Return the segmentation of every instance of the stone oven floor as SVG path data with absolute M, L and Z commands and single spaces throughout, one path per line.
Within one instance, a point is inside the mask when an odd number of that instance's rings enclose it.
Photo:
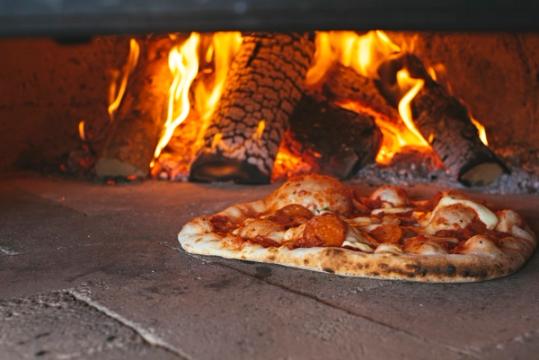
M 505 279 L 473 284 L 450 285 L 409 283 L 347 278 L 268 265 L 190 256 L 178 248 L 176 234 L 184 223 L 193 216 L 216 211 L 234 202 L 257 198 L 269 192 L 273 187 L 244 187 L 228 185 L 204 185 L 150 181 L 139 184 L 108 186 L 29 174 L 17 174 L 0 178 L 0 358 L 111 358 L 250 359 L 422 358 L 429 359 L 479 358 L 536 358 L 539 351 L 539 256 L 535 256 L 522 271 Z M 502 196 L 495 200 L 519 209 L 539 231 L 539 196 Z

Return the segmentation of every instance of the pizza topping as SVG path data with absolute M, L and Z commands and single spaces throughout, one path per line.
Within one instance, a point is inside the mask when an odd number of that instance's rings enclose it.
M 428 236 L 421 235 L 405 239 L 404 244 L 404 250 L 407 252 L 425 255 L 430 255 L 445 254 L 453 248 L 458 244 L 458 239 L 454 238 L 446 237 Z
M 412 213 L 413 209 L 408 207 L 398 207 L 394 208 L 381 208 L 375 209 L 370 213 L 375 216 L 387 214 L 398 214 L 402 216 L 404 216 Z
M 291 204 L 298 204 L 308 209 L 316 215 L 331 212 L 339 214 L 347 214 L 351 212 L 352 208 L 351 192 L 344 184 L 333 178 L 326 176 L 310 174 L 293 178 L 284 183 L 281 187 L 272 193 L 266 200 L 270 209 L 279 209 Z
M 440 243 L 424 236 L 419 236 L 410 238 L 405 240 L 404 250 L 409 253 L 419 254 L 424 255 L 438 255 L 447 253 L 447 249 L 444 243 Z
M 375 254 L 386 253 L 395 255 L 399 255 L 403 253 L 402 249 L 398 246 L 394 244 L 387 244 L 383 243 L 378 246 L 375 251 Z
M 396 224 L 384 224 L 377 227 L 373 230 L 368 233 L 376 240 L 381 243 L 399 244 L 403 234 L 403 232 L 400 226 Z
M 353 195 L 352 202 L 354 207 L 356 211 L 355 212 L 356 214 L 365 215 L 370 213 L 371 209 L 361 201 L 361 196 L 355 192 L 354 193 L 354 197 Z
M 331 246 L 340 247 L 345 240 L 346 232 L 346 225 L 336 214 L 324 214 L 315 217 L 306 223 L 304 234 L 302 239 L 300 239 L 294 243 L 295 247 Z
M 301 205 L 297 204 L 293 204 L 283 207 L 267 218 L 287 228 L 298 226 L 308 221 L 314 216 L 312 212 L 308 209 Z
M 237 227 L 237 224 L 230 218 L 226 216 L 222 215 L 215 215 L 210 218 L 210 222 L 212 226 L 213 231 L 219 234 L 225 234 L 231 231 Z
M 277 223 L 268 219 L 247 219 L 242 227 L 233 232 L 233 234 L 248 239 L 254 239 L 257 237 L 262 237 L 270 239 L 276 242 L 281 242 L 284 237 L 284 227 Z
M 439 193 L 435 194 L 432 198 L 423 200 L 412 200 L 411 203 L 417 212 L 418 211 L 423 212 L 423 213 L 427 212 L 431 212 L 436 206 L 444 195 L 444 193 L 442 192 L 437 192 Z
M 476 212 L 471 208 L 458 204 L 449 205 L 441 207 L 437 207 L 428 221 L 425 230 L 427 234 L 436 234 L 442 231 L 458 231 L 467 227 L 477 216 Z
M 346 222 L 351 225 L 356 226 L 366 226 L 375 223 L 380 223 L 380 219 L 377 218 L 373 219 L 370 217 L 359 216 L 361 217 L 357 217 L 349 219 L 345 219 Z
M 475 235 L 467 240 L 462 246 L 460 250 L 461 253 L 466 254 L 484 255 L 497 256 L 503 255 L 503 253 L 495 244 L 492 240 L 487 237 L 483 235 Z
M 386 207 L 403 207 L 407 205 L 408 201 L 408 196 L 404 190 L 393 186 L 383 186 L 375 190 L 370 197 L 370 199 L 375 201 L 377 200 L 381 202 Z
M 483 205 L 477 203 L 467 199 L 455 194 L 447 193 L 440 200 L 437 205 L 432 214 L 431 219 L 435 217 L 437 212 L 446 207 L 453 205 L 461 205 L 469 208 L 473 210 L 477 215 L 480 221 L 481 221 L 486 225 L 487 229 L 491 230 L 495 228 L 498 222 L 498 218 L 493 212 Z
M 248 239 L 250 242 L 255 243 L 264 247 L 277 247 L 281 245 L 280 243 L 268 237 L 260 236 L 256 236 L 256 237 Z
M 306 224 L 302 224 L 301 226 L 289 228 L 284 234 L 284 240 L 287 241 L 293 241 L 297 239 L 299 239 L 304 236 L 303 235 L 305 230 Z
M 502 210 L 497 213 L 499 218 L 499 222 L 496 227 L 496 230 L 502 232 L 511 234 L 516 237 L 525 239 L 533 242 L 534 236 L 529 229 L 525 229 L 524 223 L 522 218 L 515 211 L 509 210 Z
M 378 246 L 378 242 L 368 234 L 360 230 L 350 226 L 347 231 L 345 239 L 341 247 L 345 247 L 358 250 L 365 252 L 372 253 L 377 246 Z

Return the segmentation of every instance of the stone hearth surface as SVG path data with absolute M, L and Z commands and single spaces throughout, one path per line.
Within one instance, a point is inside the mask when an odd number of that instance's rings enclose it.
M 135 184 L 110 186 L 31 174 L 15 174 L 0 178 L 0 359 L 41 358 L 263 359 L 406 358 L 422 359 L 497 358 L 535 358 L 539 352 L 539 257 L 535 256 L 519 273 L 503 279 L 473 284 L 426 284 L 347 278 L 276 266 L 188 255 L 180 249 L 176 237 L 183 224 L 194 216 L 217 211 L 235 202 L 258 198 L 270 192 L 275 186 L 246 187 L 222 184 L 208 185 L 151 181 Z M 539 226 L 539 196 L 479 196 L 498 204 L 505 204 L 520 211 L 537 231 Z M 433 188 L 414 187 L 411 192 L 432 192 Z

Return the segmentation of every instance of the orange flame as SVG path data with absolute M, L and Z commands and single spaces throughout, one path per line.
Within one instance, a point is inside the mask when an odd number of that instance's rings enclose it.
M 474 125 L 477 129 L 479 134 L 479 137 L 481 141 L 484 145 L 488 146 L 488 141 L 486 132 L 486 128 L 476 119 L 472 117 L 471 116 L 471 120 Z
M 374 79 L 378 77 L 377 71 L 380 64 L 390 56 L 400 52 L 401 48 L 396 44 L 383 31 L 375 30 L 361 35 L 355 32 L 347 31 L 317 32 L 316 41 L 316 50 L 313 64 L 306 75 L 306 85 L 313 87 L 322 82 L 326 73 L 336 61 L 352 68 L 361 75 Z M 369 109 L 366 109 L 357 103 L 345 102 L 338 105 L 350 110 L 366 112 L 374 116 L 375 120 L 383 135 L 381 148 L 376 158 L 377 163 L 388 164 L 391 160 L 394 154 L 406 147 L 413 147 L 423 151 L 430 151 L 430 146 L 417 129 L 413 121 L 410 105 L 411 101 L 423 87 L 424 81 L 420 79 L 414 79 L 405 71 L 400 71 L 398 75 L 398 85 L 406 93 L 399 103 L 398 108 L 402 123 L 396 123 Z
M 120 71 L 113 71 L 113 79 L 110 84 L 109 89 L 109 101 L 108 112 L 111 122 L 114 118 L 114 114 L 119 107 L 125 93 L 129 77 L 137 65 L 140 52 L 140 47 L 137 41 L 133 37 L 130 40 L 130 51 L 126 63 L 123 68 L 120 84 L 118 84 L 117 80 L 120 74 Z
M 189 98 L 189 89 L 198 72 L 199 64 L 197 51 L 201 36 L 197 33 L 192 33 L 190 37 L 182 44 L 173 48 L 169 54 L 169 67 L 173 75 L 173 80 L 169 92 L 169 96 L 167 118 L 164 125 L 162 134 L 154 152 L 154 158 L 158 157 L 162 150 L 168 143 L 173 134 L 175 128 L 181 124 L 187 117 L 191 108 Z
M 80 120 L 78 124 L 78 131 L 79 137 L 82 141 L 86 141 L 85 126 L 85 122 L 84 120 Z
M 425 140 L 415 125 L 412 116 L 411 102 L 423 87 L 424 85 L 424 80 L 412 78 L 406 69 L 402 69 L 397 74 L 397 81 L 400 88 L 403 89 L 410 88 L 410 90 L 403 96 L 398 105 L 399 114 L 404 123 L 409 131 L 413 134 L 414 138 L 412 145 L 429 147 L 429 143 Z
M 335 61 L 352 68 L 362 75 L 371 78 L 376 78 L 379 64 L 390 55 L 400 51 L 399 46 L 392 42 L 386 34 L 382 31 L 374 30 L 361 35 L 352 31 L 342 31 L 320 32 L 316 33 L 316 50 L 313 63 L 306 76 L 306 82 L 307 86 L 312 86 L 319 83 Z
M 211 34 L 192 33 L 187 40 L 172 49 L 169 55 L 169 68 L 173 75 L 173 79 L 170 89 L 167 116 L 163 132 L 153 155 L 156 160 L 173 136 L 189 140 L 183 145 L 174 144 L 182 153 L 183 159 L 193 160 L 197 151 L 203 144 L 205 134 L 223 91 L 227 75 L 233 59 L 241 44 L 242 38 L 240 32 L 218 32 Z M 306 83 L 308 87 L 315 87 L 323 82 L 328 70 L 337 62 L 350 67 L 363 76 L 377 80 L 379 65 L 391 56 L 401 52 L 408 48 L 407 44 L 397 45 L 382 31 L 377 30 L 361 34 L 351 31 L 316 32 L 316 49 L 313 63 L 306 75 Z M 383 135 L 382 146 L 375 160 L 380 164 L 388 164 L 396 153 L 409 146 L 423 152 L 433 152 L 429 145 L 434 139 L 433 133 L 423 136 L 416 127 L 412 117 L 411 102 L 424 86 L 424 80 L 411 77 L 406 69 L 397 72 L 397 83 L 404 96 L 399 100 L 398 107 L 399 119 L 391 119 L 359 104 L 349 101 L 338 105 L 353 111 L 367 112 L 373 116 Z M 278 151 L 273 172 L 273 179 L 283 176 L 314 169 L 316 154 L 304 154 L 287 147 L 284 140 Z M 260 139 L 267 124 L 267 120 L 261 120 L 252 136 L 256 139 Z M 477 120 L 473 119 L 474 124 L 478 129 L 482 141 L 487 144 L 485 129 Z M 433 67 L 428 71 L 435 80 L 437 68 Z M 217 134 L 213 141 L 219 140 L 221 134 Z M 186 125 L 178 128 L 182 123 Z
M 208 46 L 204 49 L 204 44 L 208 43 L 201 34 L 194 32 L 184 43 L 173 48 L 169 55 L 169 67 L 173 75 L 173 80 L 170 89 L 167 116 L 162 134 L 154 153 L 154 158 L 157 158 L 173 136 L 175 129 L 187 119 L 192 109 L 196 110 L 200 124 L 196 140 L 190 151 L 194 153 L 202 144 L 204 132 L 209 124 L 209 120 L 220 98 L 231 62 L 241 43 L 241 36 L 239 32 L 217 32 L 212 35 Z M 203 59 L 207 63 L 213 63 L 213 69 L 212 73 L 213 81 L 207 82 L 204 78 L 195 82 L 197 75 L 208 75 L 200 71 L 199 51 L 204 55 Z M 193 106 L 190 98 L 191 90 L 192 94 Z

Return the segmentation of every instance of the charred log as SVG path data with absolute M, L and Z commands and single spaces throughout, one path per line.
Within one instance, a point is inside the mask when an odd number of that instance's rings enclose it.
M 138 64 L 129 81 L 125 95 L 109 131 L 104 147 L 96 164 L 95 170 L 98 177 L 146 177 L 149 171 L 149 165 L 153 158 L 153 153 L 159 139 L 166 116 L 165 112 L 170 80 L 170 73 L 167 66 L 168 56 L 171 44 L 167 36 L 159 39 L 149 38 L 142 40 L 141 51 Z
M 338 107 L 328 101 L 306 96 L 299 103 L 290 121 L 291 130 L 294 137 L 303 147 L 307 151 L 317 154 L 318 169 L 321 173 L 331 175 L 343 179 L 350 177 L 365 165 L 373 163 L 381 144 L 382 136 L 381 132 L 370 115 L 363 113 L 358 113 Z
M 345 101 L 353 101 L 361 105 L 362 108 L 369 109 L 376 113 L 384 116 L 390 120 L 394 121 L 399 119 L 399 115 L 395 108 L 391 106 L 381 93 L 376 84 L 375 80 L 364 76 L 360 74 L 353 69 L 344 65 L 337 63 L 328 71 L 322 91 L 325 96 L 334 101 L 340 102 Z
M 503 173 L 509 171 L 505 164 L 486 146 L 481 142 L 477 128 L 472 123 L 467 108 L 459 101 L 447 93 L 444 88 L 433 82 L 425 86 L 411 102 L 412 112 L 415 124 L 426 139 L 431 138 L 430 144 L 442 160 L 447 172 L 463 183 L 469 185 L 485 185 L 492 182 Z
M 440 158 L 447 172 L 457 180 L 467 185 L 485 185 L 492 182 L 503 173 L 508 173 L 509 169 L 488 147 L 481 142 L 478 132 L 465 105 L 449 93 L 446 89 L 431 78 L 418 58 L 409 54 L 388 61 L 380 67 L 380 86 L 385 97 L 396 106 L 404 94 L 397 84 L 397 72 L 402 69 L 407 69 L 412 77 L 424 79 L 424 85 L 411 102 L 412 115 L 415 125 L 424 138 L 428 140 L 430 144 Z
M 277 34 L 256 33 L 244 36 L 241 47 L 232 64 L 221 99 L 204 138 L 205 143 L 191 167 L 189 180 L 202 181 L 233 181 L 243 183 L 269 183 L 274 162 L 282 135 L 288 124 L 289 119 L 304 91 L 303 85 L 305 76 L 314 54 L 314 43 L 312 34 Z

